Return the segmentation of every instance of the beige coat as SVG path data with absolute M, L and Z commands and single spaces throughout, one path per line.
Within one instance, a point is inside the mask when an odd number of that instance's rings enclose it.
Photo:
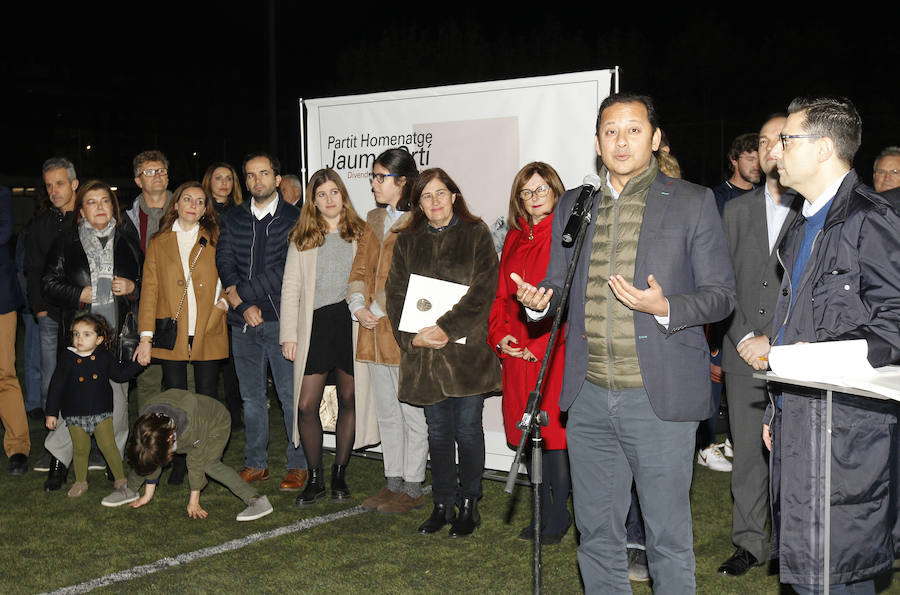
M 295 342 L 297 346 L 293 372 L 294 381 L 293 406 L 296 414 L 299 407 L 299 395 L 309 349 L 315 292 L 317 249 L 299 251 L 293 241 L 288 249 L 282 285 L 280 323 L 280 343 Z M 380 441 L 371 390 L 367 365 L 354 359 L 354 372 L 356 429 L 354 449 L 376 444 Z M 356 352 L 359 324 L 354 320 L 352 324 L 353 332 L 353 348 Z M 298 424 L 294 424 L 292 440 L 295 446 L 299 445 L 300 438 Z M 358 245 L 354 241 L 353 245 L 354 255 Z
M 174 349 L 169 350 L 153 347 L 151 357 L 172 361 L 207 361 L 228 358 L 228 343 L 226 325 L 226 311 L 214 306 L 215 294 L 218 280 L 215 246 L 210 242 L 203 249 L 196 263 L 192 277 L 197 306 L 195 333 L 192 350 L 188 351 L 188 300 L 186 296 L 178 320 L 178 333 Z M 175 317 L 185 286 L 186 279 L 184 273 L 175 232 L 169 230 L 150 240 L 144 264 L 142 288 L 138 319 L 139 332 L 154 331 L 156 318 Z M 190 263 L 196 256 L 200 245 L 196 242 L 190 253 Z M 209 237 L 201 230 L 200 237 Z

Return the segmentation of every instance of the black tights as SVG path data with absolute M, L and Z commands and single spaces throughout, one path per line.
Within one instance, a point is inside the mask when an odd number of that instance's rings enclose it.
M 319 411 L 327 377 L 327 373 L 305 375 L 302 380 L 299 398 L 299 430 L 302 445 L 310 468 L 322 467 L 322 453 L 323 431 Z M 339 368 L 335 369 L 338 401 L 338 414 L 336 426 L 336 447 L 335 464 L 347 465 L 352 450 L 355 437 L 355 404 L 354 377 Z

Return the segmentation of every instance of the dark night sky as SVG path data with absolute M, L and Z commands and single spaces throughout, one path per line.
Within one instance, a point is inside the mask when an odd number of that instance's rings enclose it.
M 871 175 L 871 158 L 886 144 L 900 144 L 900 119 L 896 111 L 898 46 L 887 23 L 869 23 L 872 12 L 858 18 L 762 17 L 745 4 L 741 14 L 728 16 L 684 7 L 675 15 L 651 16 L 649 6 L 639 5 L 640 14 L 509 16 L 509 8 L 458 10 L 437 20 L 421 5 L 354 8 L 349 5 L 275 2 L 276 142 L 270 147 L 268 2 L 249 3 L 237 10 L 221 4 L 164 2 L 135 8 L 132 4 L 41 6 L 41 10 L 5 22 L 0 58 L 5 110 L 0 110 L 0 184 L 38 183 L 41 161 L 59 153 L 73 158 L 82 180 L 94 177 L 122 181 L 130 179 L 130 158 L 144 148 L 159 147 L 172 160 L 171 184 L 202 175 L 207 164 L 221 158 L 239 165 L 242 154 L 258 148 L 274 148 L 287 172 L 298 170 L 297 99 L 562 73 L 621 66 L 621 90 L 646 92 L 654 97 L 665 129 L 689 180 L 712 185 L 724 177 L 724 152 L 735 134 L 756 130 L 770 112 L 784 110 L 791 97 L 807 94 L 848 95 L 863 116 L 863 146 L 855 162 L 865 178 Z M 324 6 L 335 6 L 335 14 L 324 14 Z

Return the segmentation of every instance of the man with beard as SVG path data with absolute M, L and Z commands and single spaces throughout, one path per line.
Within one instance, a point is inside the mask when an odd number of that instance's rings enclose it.
M 244 465 L 239 474 L 247 483 L 268 480 L 267 453 L 269 437 L 265 366 L 270 366 L 283 413 L 287 436 L 287 473 L 280 486 L 282 491 L 297 491 L 303 488 L 308 475 L 306 459 L 301 445 L 294 447 L 291 441 L 295 420 L 293 405 L 293 363 L 283 357 L 279 339 L 280 331 L 279 314 L 283 273 L 288 247 L 288 236 L 299 216 L 300 210 L 283 199 L 278 189 L 281 179 L 278 160 L 266 153 L 253 153 L 244 158 L 243 167 L 247 188 L 253 198 L 227 212 L 217 246 L 216 261 L 226 298 L 231 306 L 227 321 L 232 328 L 233 355 L 243 403 L 246 440 Z
M 737 196 L 756 188 L 760 181 L 761 177 L 757 147 L 758 138 L 756 133 L 746 133 L 738 136 L 733 140 L 727 155 L 732 175 L 712 189 L 715 196 L 718 209 L 722 214 L 725 203 Z
M 766 184 L 728 202 L 724 208 L 723 224 L 735 272 L 737 297 L 734 313 L 727 323 L 723 346 L 723 364 L 734 453 L 731 483 L 734 502 L 732 540 L 738 550 L 718 568 L 718 572 L 730 576 L 740 576 L 767 559 L 768 541 L 765 525 L 768 514 L 768 472 L 767 457 L 759 436 L 759 426 L 768 401 L 765 381 L 754 379 L 750 362 L 761 357 L 769 345 L 768 333 L 772 325 L 775 305 L 779 296 L 783 271 L 778 262 L 775 249 L 799 210 L 803 198 L 781 186 L 775 162 L 771 155 L 787 117 L 779 113 L 764 123 L 758 137 L 758 155 L 761 168 L 766 176 Z

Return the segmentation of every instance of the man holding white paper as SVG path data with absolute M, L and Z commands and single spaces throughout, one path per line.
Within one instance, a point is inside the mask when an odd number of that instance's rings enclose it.
M 782 185 L 795 189 L 806 198 L 801 214 L 787 231 L 778 253 L 785 272 L 772 335 L 776 345 L 862 338 L 868 342 L 868 361 L 875 367 L 900 359 L 900 215 L 879 195 L 862 183 L 850 164 L 861 140 L 861 119 L 848 99 L 794 99 L 774 153 Z M 896 403 L 834 393 L 832 441 L 830 577 L 833 593 L 875 593 L 871 577 L 891 568 L 900 540 L 895 538 L 898 510 L 897 483 Z M 766 412 L 763 438 L 771 449 L 772 519 L 772 558 L 780 558 L 780 581 L 791 584 L 798 593 L 817 593 L 823 585 L 825 469 L 825 401 L 793 389 L 775 397 Z M 753 367 L 764 369 L 766 363 L 758 359 Z

